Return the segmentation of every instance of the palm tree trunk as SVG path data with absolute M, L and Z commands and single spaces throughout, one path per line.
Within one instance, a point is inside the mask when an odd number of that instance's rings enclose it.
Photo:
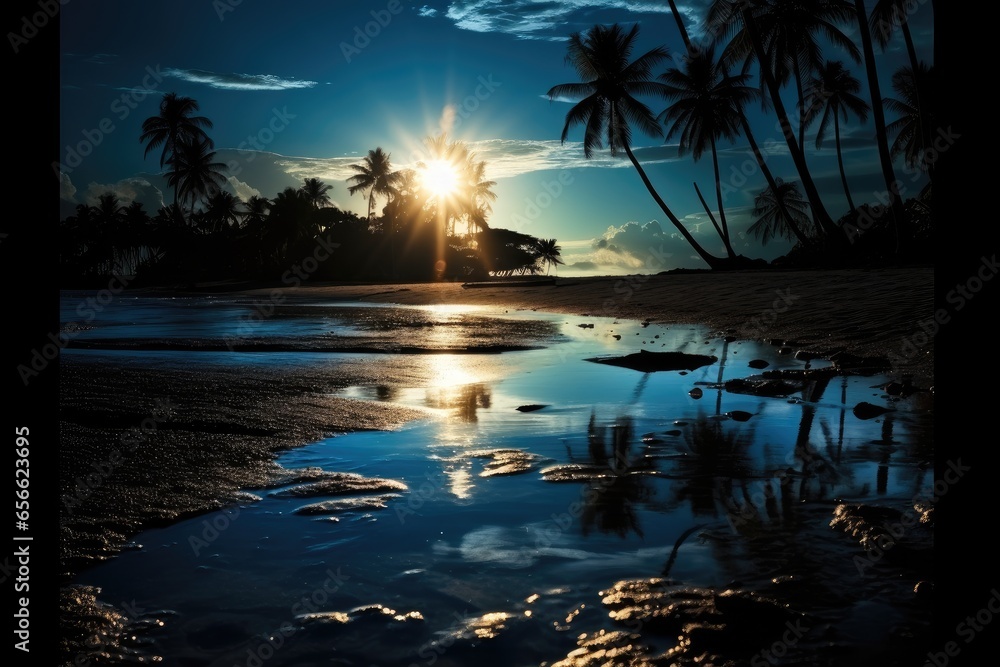
M 804 132 L 806 125 L 806 110 L 804 94 L 800 69 L 798 62 L 796 62 L 793 69 L 798 97 L 798 102 L 797 106 L 799 110 L 798 129 L 798 144 L 804 155 L 805 149 Z
M 721 187 L 721 180 L 715 139 L 712 136 L 711 141 L 712 154 L 715 177 L 715 184 L 717 195 L 718 209 L 723 235 L 723 240 L 729 257 L 735 258 L 736 254 L 731 245 L 730 235 L 724 209 Z
M 839 132 L 839 116 L 835 111 L 834 116 L 835 137 L 839 169 L 849 208 L 852 214 L 856 211 L 856 209 L 850 193 L 843 160 Z
M 788 211 L 783 199 L 777 196 L 778 186 L 754 137 L 749 123 L 741 109 L 740 116 L 743 131 L 749 142 L 755 157 L 772 193 L 774 193 L 777 205 L 788 226 L 800 242 L 804 245 L 808 242 L 807 238 L 798 226 Z
M 694 188 L 705 211 L 721 239 L 726 239 L 720 226 L 702 194 L 698 185 L 697 182 L 693 182 Z
M 723 260 L 706 252 L 683 225 L 672 211 L 663 201 L 651 183 L 645 172 L 631 150 L 630 146 L 626 142 L 624 149 L 627 155 L 639 174 L 645 186 L 658 205 L 671 222 L 706 264 L 713 269 L 719 269 L 726 265 Z
M 690 39 L 674 0 L 668 0 L 669 6 L 674 17 L 685 46 L 686 51 L 690 54 L 692 49 Z
M 872 43 L 864 0 L 854 0 L 865 58 L 866 72 L 868 81 L 881 167 L 886 188 L 889 198 L 896 240 L 896 253 L 900 250 L 901 238 L 900 229 L 903 219 L 903 208 L 899 195 L 889 150 L 885 120 L 878 80 Z
M 368 219 L 370 225 L 371 219 L 373 214 L 373 210 L 374 196 L 375 185 L 373 184 L 372 188 L 369 194 L 369 208 Z
M 844 240 L 844 235 L 826 210 L 805 161 L 803 153 L 798 144 L 786 110 L 782 101 L 779 88 L 772 73 L 765 64 L 769 61 L 764 51 L 761 36 L 748 6 L 744 2 L 740 8 L 741 15 L 754 49 L 757 60 L 760 65 L 760 74 L 769 92 L 784 137 L 818 226 L 826 230 L 831 238 Z

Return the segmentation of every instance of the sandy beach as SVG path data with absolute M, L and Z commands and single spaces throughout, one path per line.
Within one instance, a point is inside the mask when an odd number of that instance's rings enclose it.
M 393 337 L 393 330 L 376 334 L 374 353 L 327 363 L 315 359 L 294 366 L 212 363 L 178 367 L 124 357 L 90 356 L 87 349 L 63 359 L 60 396 L 62 502 L 61 557 L 64 582 L 125 551 L 144 549 L 132 539 L 142 531 L 253 500 L 283 484 L 302 482 L 275 462 L 279 454 L 336 434 L 396 429 L 428 413 L 390 401 L 361 400 L 335 395 L 349 386 L 368 386 L 390 395 L 403 388 L 427 386 L 435 371 L 423 359 L 434 354 L 392 354 L 390 367 L 377 347 Z M 608 317 L 635 327 L 649 321 L 665 332 L 675 325 L 706 325 L 717 340 L 729 336 L 828 355 L 837 351 L 900 360 L 887 375 L 894 378 L 912 374 L 914 386 L 928 388 L 934 381 L 933 344 L 912 355 L 905 347 L 933 314 L 933 271 L 929 268 L 707 274 L 703 273 L 559 280 L 555 284 L 465 288 L 459 283 L 380 285 L 313 285 L 294 288 L 203 285 L 175 296 L 217 294 L 264 311 L 267 304 L 284 304 L 274 319 L 302 317 L 297 305 L 306 302 L 489 306 L 492 313 L 527 311 L 562 313 L 579 317 Z M 81 651 L 81 642 L 95 633 L 103 637 L 105 650 L 125 660 L 131 650 L 126 636 L 135 631 L 135 620 L 108 606 L 94 589 L 64 589 L 62 608 L 65 640 L 63 651 L 68 660 Z M 428 328 L 416 317 L 395 338 L 407 345 L 431 334 L 458 349 L 474 340 L 493 351 L 499 341 L 514 348 L 544 346 L 550 332 L 542 325 L 474 323 L 454 335 L 438 326 Z M 478 377 L 501 376 L 506 354 L 478 354 Z M 622 355 L 634 352 L 638 339 L 618 340 Z M 932 396 L 924 392 L 921 404 L 931 410 Z M 139 291 L 138 296 L 164 296 L 162 291 Z
M 934 382 L 933 345 L 926 345 L 914 355 L 906 341 L 920 340 L 921 323 L 933 319 L 934 268 L 925 268 L 762 271 L 715 273 L 707 272 L 559 279 L 554 286 L 465 289 L 458 283 L 435 283 L 396 285 L 310 285 L 277 289 L 282 294 L 343 300 L 418 305 L 441 304 L 475 304 L 511 309 L 525 309 L 672 323 L 696 323 L 744 339 L 781 339 L 796 342 L 798 347 L 830 351 L 841 349 L 863 356 L 893 356 L 902 360 L 895 369 Z M 269 300 L 272 289 L 247 290 L 245 294 Z

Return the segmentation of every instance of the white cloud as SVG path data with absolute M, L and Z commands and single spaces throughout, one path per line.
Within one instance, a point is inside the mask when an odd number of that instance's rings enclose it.
M 67 201 L 76 203 L 74 199 L 77 189 L 72 183 L 69 175 L 60 171 L 59 178 L 60 176 L 60 198 Z
M 438 14 L 438 10 L 425 5 L 418 9 L 418 15 L 422 17 L 433 17 Z
M 310 88 L 316 86 L 318 82 L 302 80 L 281 78 L 275 75 L 265 74 L 218 73 L 195 69 L 183 69 L 169 68 L 164 70 L 165 75 L 193 83 L 201 83 L 217 89 L 258 91 L 263 90 L 280 90 Z
M 658 0 L 552 0 L 546 3 L 535 0 L 452 0 L 445 14 L 461 29 L 479 32 L 500 32 L 510 34 L 522 39 L 534 39 L 560 41 L 567 39 L 568 33 L 593 26 L 592 11 L 597 10 L 617 9 L 636 14 L 670 13 L 669 5 Z M 686 15 L 694 16 L 697 11 L 685 4 L 678 9 Z
M 226 178 L 229 185 L 229 190 L 240 199 L 245 202 L 252 196 L 261 196 L 261 192 L 257 189 L 238 179 L 237 177 L 231 175 Z

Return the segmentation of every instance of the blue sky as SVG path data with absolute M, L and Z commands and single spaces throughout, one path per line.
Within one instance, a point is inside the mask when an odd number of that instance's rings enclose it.
M 367 200 L 347 193 L 348 167 L 378 145 L 391 154 L 394 164 L 404 168 L 422 157 L 421 139 L 447 129 L 485 159 L 498 196 L 489 223 L 560 241 L 567 264 L 559 274 L 650 272 L 677 267 L 702 267 L 644 188 L 630 162 L 603 154 L 585 160 L 579 127 L 562 146 L 559 140 L 569 102 L 551 101 L 544 94 L 555 84 L 577 81 L 577 73 L 564 62 L 567 35 L 599 23 L 641 24 L 636 55 L 663 43 L 674 53 L 682 44 L 667 3 L 644 0 L 460 0 L 266 3 L 260 0 L 209 0 L 175 2 L 106 0 L 100 3 L 70 2 L 61 8 L 61 147 L 63 212 L 110 189 L 126 200 L 140 200 L 151 213 L 170 196 L 155 153 L 144 159 L 139 137 L 142 121 L 155 113 L 163 92 L 192 96 L 215 125 L 211 132 L 220 160 L 233 165 L 228 188 L 245 199 L 253 193 L 269 197 L 314 175 L 331 184 L 336 205 L 366 214 Z M 695 194 L 692 182 L 714 203 L 712 160 L 677 156 L 677 146 L 634 133 L 635 152 L 663 198 L 711 252 L 722 251 Z M 871 202 L 882 186 L 871 121 L 842 127 L 848 175 L 856 203 Z M 743 139 L 724 148 L 720 156 L 730 225 L 737 234 L 749 225 L 753 195 L 765 186 L 759 173 L 746 180 L 734 175 L 751 156 Z M 817 152 L 812 127 L 807 133 L 808 162 L 834 217 L 846 211 L 832 139 Z M 929 61 L 933 49 L 931 3 L 917 1 L 909 21 L 921 56 Z M 907 62 L 901 39 L 883 53 L 877 49 L 882 96 L 892 96 L 891 73 Z M 738 238 L 736 250 L 754 258 L 783 255 L 788 245 Z M 750 117 L 759 144 L 780 138 L 774 119 L 754 111 Z M 688 28 L 698 35 L 706 0 L 679 2 Z M 775 175 L 795 178 L 784 146 L 770 157 Z M 915 195 L 924 181 L 912 179 L 897 165 L 908 196 Z M 845 54 L 830 48 L 823 57 L 846 60 Z M 864 85 L 864 67 L 847 63 Z M 646 100 L 657 114 L 668 102 Z M 651 259 L 648 247 L 664 248 Z

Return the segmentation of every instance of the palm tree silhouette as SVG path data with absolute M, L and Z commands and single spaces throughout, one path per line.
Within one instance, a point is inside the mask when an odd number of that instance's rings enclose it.
M 211 226 L 211 231 L 216 232 L 239 226 L 240 219 L 245 214 L 240 209 L 242 201 L 230 192 L 219 190 L 210 196 L 206 203 L 206 216 Z
M 905 0 L 877 0 L 868 19 L 872 37 L 884 52 L 890 43 L 895 27 L 899 27 L 903 36 L 910 64 L 910 70 L 914 72 L 919 71 L 921 67 L 921 63 L 917 56 L 913 40 L 907 20 L 907 7 L 909 3 Z M 926 136 L 927 128 L 934 126 L 925 120 L 923 114 L 925 106 L 922 102 L 924 91 L 914 88 L 912 102 L 915 109 L 920 110 L 916 117 L 922 126 L 918 136 Z
M 212 122 L 206 117 L 192 115 L 200 109 L 198 103 L 190 97 L 179 96 L 174 92 L 164 94 L 160 104 L 158 115 L 147 118 L 142 125 L 142 131 L 139 140 L 146 143 L 144 157 L 157 148 L 162 146 L 159 166 L 163 167 L 173 161 L 183 144 L 205 141 L 210 149 L 214 146 L 203 128 L 213 128 Z M 175 184 L 174 204 L 178 203 L 179 193 Z
M 684 71 L 673 67 L 659 77 L 667 85 L 663 93 L 675 102 L 660 114 L 658 119 L 671 125 L 666 136 L 667 141 L 680 133 L 679 155 L 691 151 L 695 161 L 699 160 L 706 148 L 711 149 L 715 178 L 715 184 L 721 229 L 717 228 L 730 258 L 736 258 L 732 245 L 723 203 L 717 147 L 717 139 L 735 139 L 740 133 L 741 109 L 745 103 L 757 97 L 757 90 L 746 85 L 750 75 L 744 74 L 730 76 L 725 65 L 715 60 L 713 48 L 690 54 L 686 60 Z
M 760 78 L 772 104 L 784 138 L 819 229 L 824 230 L 830 238 L 845 242 L 845 236 L 826 211 L 805 159 L 804 151 L 797 138 L 779 90 L 782 82 L 771 65 L 777 63 L 787 63 L 787 57 L 777 49 L 781 42 L 772 34 L 776 26 L 767 15 L 780 0 L 712 0 L 707 17 L 708 30 L 717 36 L 728 35 L 733 38 L 727 48 L 730 57 L 738 58 L 741 53 L 758 61 Z M 822 2 L 817 4 L 817 11 L 829 3 Z M 762 25 L 769 30 L 764 32 Z
M 536 245 L 539 260 L 548 266 L 546 273 L 553 267 L 564 263 L 561 257 L 561 249 L 557 243 L 557 239 L 539 239 Z
M 879 102 L 882 98 L 880 91 L 871 37 L 864 0 L 854 0 L 855 10 L 865 58 L 866 72 L 868 82 L 881 169 L 889 200 L 896 242 L 896 253 L 900 251 L 901 237 L 901 228 L 904 218 L 903 206 L 895 178 L 888 142 L 888 134 L 883 107 Z
M 491 202 L 497 200 L 497 194 L 493 191 L 496 181 L 486 179 L 486 162 L 475 159 L 475 153 L 467 152 L 465 162 L 462 169 L 462 185 L 460 194 L 463 209 L 468 225 L 466 234 L 471 234 L 473 225 L 480 231 L 489 228 L 486 220 L 487 216 L 492 210 Z
M 304 182 L 300 189 L 315 209 L 326 207 L 331 205 L 331 200 L 328 193 L 333 187 L 326 184 L 321 180 L 317 178 L 307 178 Z
M 821 116 L 816 138 L 816 147 L 820 148 L 828 133 L 830 119 L 832 118 L 840 174 L 851 213 L 856 210 L 850 192 L 843 161 L 840 137 L 840 117 L 848 121 L 849 112 L 854 114 L 862 123 L 866 121 L 870 108 L 868 104 L 855 94 L 860 90 L 860 82 L 845 69 L 841 61 L 827 61 L 809 81 L 807 95 L 824 101 L 822 107 L 813 104 L 805 122 L 809 123 Z
M 786 182 L 777 177 L 776 182 L 777 187 L 773 190 L 770 186 L 755 196 L 755 203 L 752 213 L 755 222 L 748 228 L 748 232 L 761 240 L 762 245 L 766 245 L 769 240 L 780 237 L 792 238 L 792 233 L 786 223 L 789 216 L 799 225 L 807 228 L 811 224 L 807 202 L 803 197 L 795 182 Z
M 357 173 L 346 180 L 353 185 L 349 187 L 349 192 L 352 196 L 358 192 L 368 192 L 367 196 L 369 203 L 368 219 L 371 220 L 373 213 L 375 197 L 381 195 L 391 197 L 400 178 L 398 172 L 393 171 L 389 152 L 385 153 L 381 147 L 377 147 L 368 152 L 362 163 L 349 166 Z
M 216 153 L 212 148 L 211 140 L 204 138 L 181 143 L 175 148 L 176 152 L 170 160 L 171 169 L 168 175 L 168 183 L 173 186 L 181 201 L 189 200 L 192 213 L 198 200 L 216 193 L 226 181 L 222 173 L 226 167 L 225 163 L 214 161 Z
M 777 191 L 778 186 L 765 157 L 756 140 L 742 105 L 736 103 L 735 108 L 738 113 L 741 129 L 749 144 L 759 167 L 768 185 L 773 191 Z M 673 0 L 668 0 L 687 52 L 686 60 L 697 56 L 704 47 L 697 47 L 693 45 L 676 5 Z M 793 217 L 783 209 L 783 202 L 779 199 L 778 204 L 787 225 L 802 244 L 806 244 L 808 240 Z
M 556 85 L 546 93 L 550 100 L 560 97 L 581 98 L 567 113 L 561 139 L 564 144 L 571 127 L 582 123 L 586 127 L 583 144 L 585 157 L 590 158 L 595 150 L 603 147 L 602 133 L 612 156 L 624 151 L 639 174 L 646 188 L 674 226 L 697 253 L 712 268 L 722 268 L 727 262 L 706 252 L 659 196 L 631 149 L 631 124 L 650 136 L 662 138 L 663 132 L 649 108 L 637 99 L 636 95 L 664 95 L 665 85 L 650 78 L 653 68 L 669 56 L 665 47 L 655 47 L 630 63 L 639 29 L 636 24 L 626 33 L 619 24 L 608 27 L 596 25 L 585 34 L 574 33 L 570 36 L 566 59 L 585 81 Z
M 920 90 L 926 90 L 934 71 L 921 62 L 916 70 L 906 67 L 901 68 L 893 75 L 892 86 L 899 98 L 887 98 L 883 100 L 883 106 L 900 117 L 887 126 L 887 131 L 895 136 L 891 149 L 892 157 L 903 156 L 907 167 L 926 168 L 929 178 L 933 179 L 933 162 L 924 158 L 924 150 L 930 143 L 931 138 L 927 128 L 934 127 L 933 118 L 924 115 L 919 105 Z

